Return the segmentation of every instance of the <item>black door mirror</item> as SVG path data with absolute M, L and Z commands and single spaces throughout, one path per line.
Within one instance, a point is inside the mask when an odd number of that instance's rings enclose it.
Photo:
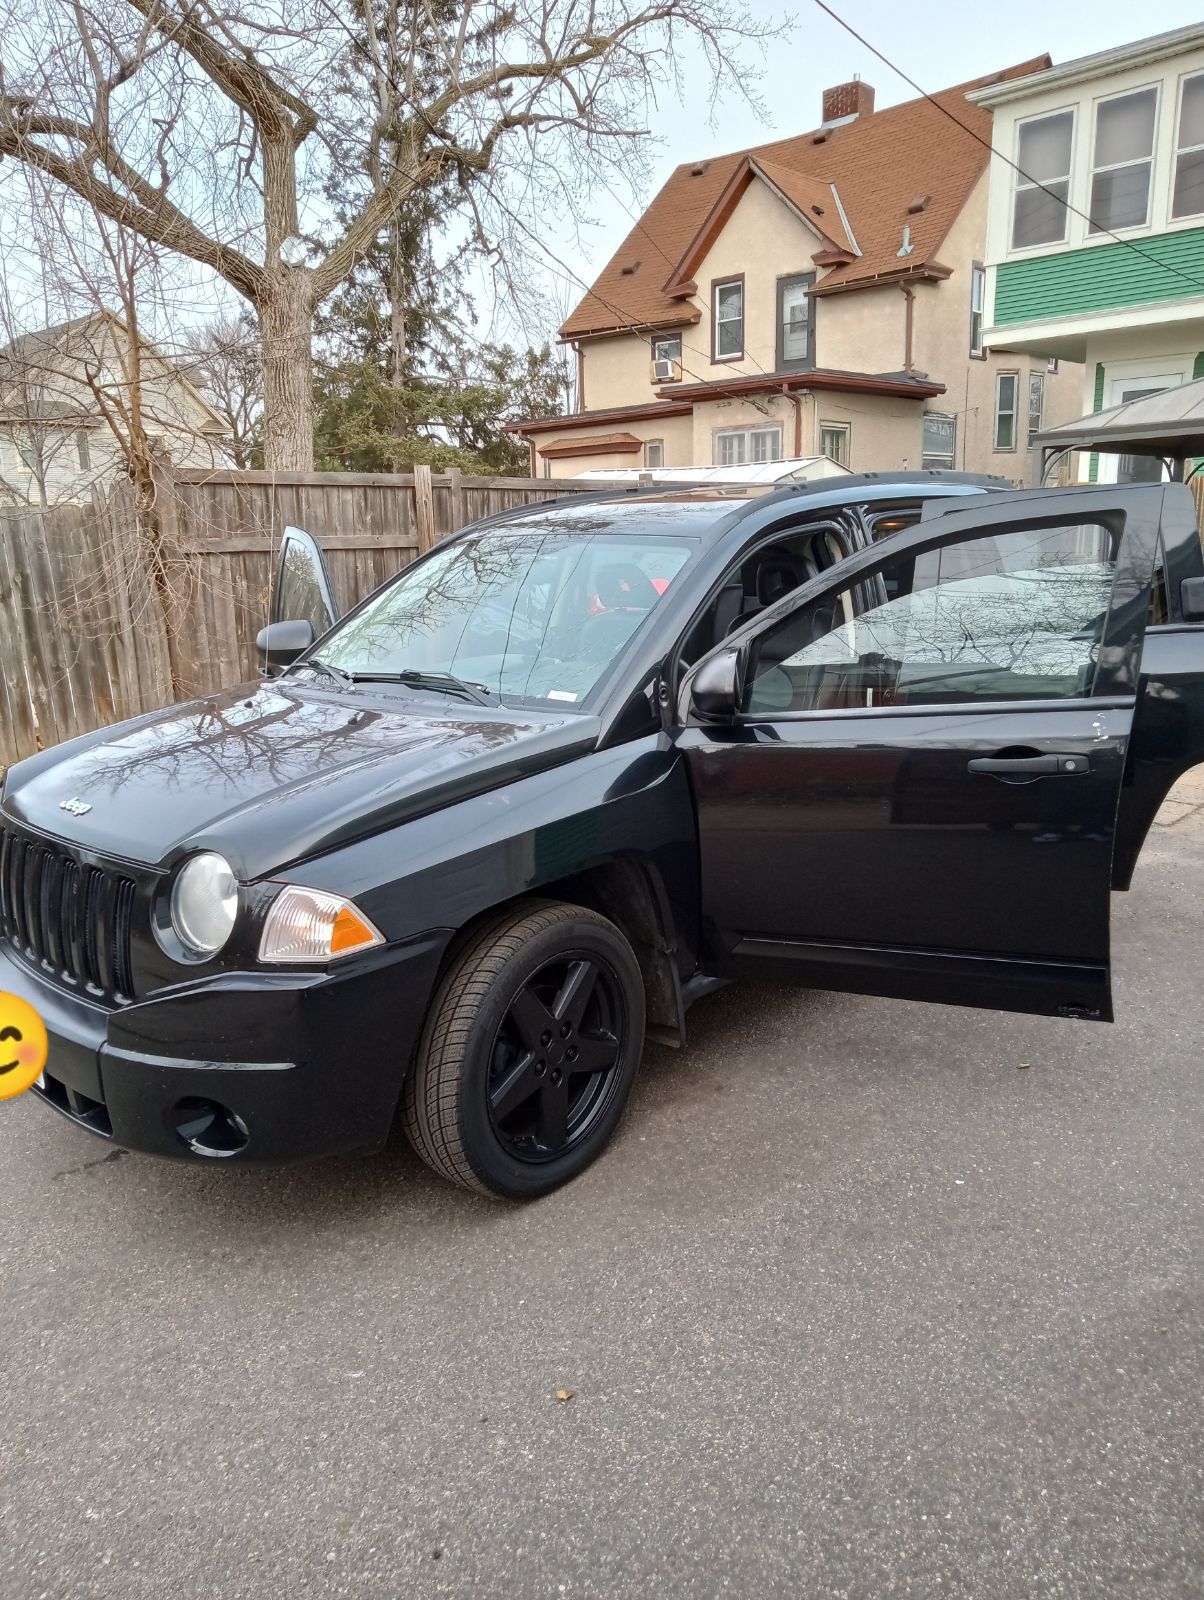
M 1204 577 L 1192 577 L 1181 580 L 1180 604 L 1183 621 L 1190 623 L 1204 622 Z
M 689 689 L 691 715 L 701 721 L 712 722 L 730 721 L 736 715 L 741 691 L 741 670 L 740 653 L 737 649 L 723 652 L 704 662 L 691 680 Z
M 268 624 L 257 634 L 256 647 L 261 669 L 267 675 L 274 676 L 292 663 L 313 644 L 315 637 L 314 627 L 309 620 L 280 620 Z

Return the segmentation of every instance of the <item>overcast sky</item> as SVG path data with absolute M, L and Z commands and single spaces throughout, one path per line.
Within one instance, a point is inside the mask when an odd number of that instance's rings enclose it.
M 769 121 L 762 121 L 735 96 L 720 106 L 715 127 L 707 126 L 706 107 L 667 99 L 653 111 L 649 127 L 660 142 L 653 163 L 653 180 L 646 194 L 599 192 L 593 206 L 594 221 L 580 241 L 562 232 L 550 246 L 578 278 L 591 281 L 628 232 L 642 205 L 678 164 L 810 130 L 820 122 L 822 89 L 858 75 L 874 86 L 878 109 L 914 97 L 914 90 L 809 0 L 783 6 L 749 0 L 749 9 L 760 16 L 790 19 L 790 35 L 774 43 L 760 69 L 759 93 L 767 108 Z M 1160 0 L 1148 9 L 1110 0 L 1006 0 L 1002 5 L 977 0 L 929 0 L 923 5 L 892 0 L 829 0 L 830 5 L 872 44 L 925 89 L 932 92 L 1048 52 L 1056 64 L 1202 20 L 1200 0 Z M 582 293 L 580 284 L 561 275 L 554 296 L 571 306 Z M 701 69 L 686 78 L 701 85 L 705 76 Z

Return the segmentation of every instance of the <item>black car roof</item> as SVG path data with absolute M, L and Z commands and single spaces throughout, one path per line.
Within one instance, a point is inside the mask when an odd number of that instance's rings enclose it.
M 562 495 L 540 502 L 509 508 L 462 529 L 460 535 L 531 520 L 563 524 L 565 531 L 572 531 L 576 511 L 607 509 L 609 532 L 647 535 L 649 519 L 661 523 L 663 533 L 700 533 L 710 524 L 737 520 L 742 507 L 750 511 L 796 503 L 808 511 L 902 499 L 923 500 L 1009 490 L 1014 486 L 1002 477 L 940 470 L 856 474 L 779 487 L 768 493 L 706 484 L 697 486 L 653 486 Z M 655 513 L 669 507 L 681 509 L 684 525 L 675 529 Z

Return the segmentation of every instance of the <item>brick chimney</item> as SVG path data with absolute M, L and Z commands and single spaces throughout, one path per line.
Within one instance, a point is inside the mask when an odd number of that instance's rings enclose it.
M 827 124 L 854 117 L 871 115 L 874 109 L 875 93 L 873 87 L 859 79 L 855 79 L 823 91 L 822 102 L 822 122 Z

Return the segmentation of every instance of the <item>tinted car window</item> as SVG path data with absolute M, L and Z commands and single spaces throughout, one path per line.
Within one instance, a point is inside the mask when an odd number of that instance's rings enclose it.
M 762 639 L 746 697 L 746 709 L 754 714 L 875 706 L 959 703 L 968 701 L 1060 698 L 1089 694 L 1115 576 L 1114 541 L 1110 530 L 1095 524 L 993 534 L 881 565 L 872 580 L 815 603 L 782 623 Z M 877 604 L 857 603 L 869 589 Z
M 330 626 L 333 618 L 322 589 L 313 554 L 301 540 L 286 535 L 282 549 L 279 576 L 279 591 L 274 609 L 277 616 L 285 620 L 307 620 L 313 625 L 315 636 L 322 636 Z

